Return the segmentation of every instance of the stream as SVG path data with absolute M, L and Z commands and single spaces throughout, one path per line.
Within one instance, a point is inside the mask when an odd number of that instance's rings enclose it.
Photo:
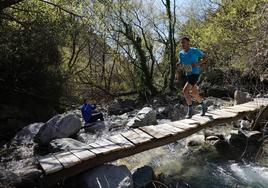
M 267 165 L 268 156 L 263 155 L 256 163 L 250 162 L 239 162 L 222 158 L 218 153 L 212 144 L 204 141 L 202 131 L 190 137 L 168 145 L 140 153 L 133 156 L 118 160 L 114 163 L 127 165 L 130 170 L 147 165 L 153 168 L 157 178 L 157 180 L 154 187 L 170 187 L 185 188 L 189 187 L 196 188 L 263 188 L 268 188 L 268 169 Z M 231 126 L 220 126 L 213 128 L 213 131 L 228 134 Z M 188 146 L 187 144 L 191 140 L 199 140 L 197 146 Z

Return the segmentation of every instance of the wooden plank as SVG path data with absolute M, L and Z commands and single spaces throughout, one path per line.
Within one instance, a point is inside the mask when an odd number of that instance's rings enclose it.
M 126 132 L 120 134 L 131 142 L 136 145 L 139 144 L 150 141 L 153 137 L 150 137 L 149 135 L 144 132 L 144 134 L 143 135 L 141 135 L 135 131 L 133 130 L 129 130 Z M 144 135 L 145 133 L 146 134 L 146 135 Z
M 215 110 L 210 112 L 211 114 L 215 114 L 225 118 L 235 117 L 239 114 L 238 113 L 225 111 L 223 110 Z
M 174 131 L 170 130 L 165 127 L 163 127 L 163 124 L 159 124 L 161 125 L 155 125 L 156 128 L 164 134 L 169 135 L 174 135 Z
M 106 139 L 102 139 L 98 140 L 94 143 L 98 145 L 103 153 L 104 154 L 108 153 L 122 149 L 120 146 L 115 143 L 112 142 Z
M 54 173 L 62 169 L 63 169 L 63 167 L 61 163 L 59 161 L 54 155 L 50 153 L 50 154 L 43 156 L 38 156 L 37 159 L 39 163 L 43 170 L 44 170 L 45 174 L 49 174 Z
M 69 151 L 63 151 L 65 152 L 55 153 L 55 156 L 60 162 L 64 167 L 64 168 L 68 168 L 75 165 L 82 162 L 81 161 L 81 160 L 72 153 Z
M 240 109 L 241 108 L 247 110 L 256 110 L 257 107 L 255 106 L 247 106 L 244 104 L 238 104 L 240 105 L 236 105 L 232 107 L 235 108 L 236 110 L 236 108 Z
M 156 126 L 152 125 L 150 126 L 146 126 L 138 128 L 142 130 L 143 130 L 143 131 L 157 139 L 162 138 L 168 136 L 172 135 L 170 134 L 172 133 L 162 130 L 161 132 Z
M 174 126 L 167 123 L 163 124 L 157 126 L 161 128 L 159 129 L 163 129 L 167 131 L 171 131 L 173 135 L 176 134 L 183 132 L 184 130 L 180 128 Z
M 139 129 L 135 128 L 137 129 L 133 129 L 133 131 L 134 131 L 138 134 L 143 138 L 146 139 L 151 140 L 153 137 L 149 135 L 143 131 Z
M 94 154 L 99 155 L 103 154 L 105 151 L 104 149 L 97 144 L 95 143 L 91 143 L 89 144 L 90 148 L 89 150 L 94 153 Z
M 256 101 L 256 102 L 264 105 L 268 105 L 268 98 L 255 98 L 254 101 Z
M 120 146 L 106 139 L 100 139 L 93 143 L 90 143 L 89 146 L 91 147 L 90 150 L 92 152 L 96 154 L 97 155 L 101 155 L 114 151 L 112 150 L 116 150 L 120 149 Z
M 250 101 L 250 102 L 239 104 L 242 105 L 254 106 L 258 106 L 261 105 L 260 102 L 256 101 Z
M 176 121 L 172 122 L 169 122 L 170 125 L 180 128 L 184 130 L 190 130 L 195 129 L 200 125 L 196 124 L 190 124 L 184 123 L 180 121 Z
M 208 123 L 208 122 L 212 122 L 213 120 L 213 119 L 207 116 L 202 116 L 198 114 L 199 115 L 195 115 L 191 117 L 193 118 L 190 118 L 201 123 L 202 125 Z
M 96 157 L 96 155 L 88 150 L 86 149 L 79 149 L 75 150 L 70 150 L 71 154 L 72 153 L 80 159 L 80 160 L 85 161 L 92 158 Z
M 188 124 L 201 124 L 199 122 L 191 119 L 182 119 L 184 120 L 180 120 L 180 122 Z
M 210 117 L 212 121 L 214 121 L 218 119 L 222 119 L 223 117 L 217 114 L 210 113 L 213 111 L 209 111 L 207 112 L 206 112 L 205 116 L 209 117 L 209 119 Z
M 239 113 L 244 112 L 251 112 L 257 110 L 254 108 L 245 107 L 238 105 L 231 107 L 227 107 L 223 109 L 227 109 L 231 111 Z
M 263 107 L 264 105 L 265 107 L 265 105 L 258 103 L 254 101 L 254 102 L 247 103 L 243 104 L 240 105 L 242 106 L 249 107 L 253 107 L 257 109 L 259 109 Z
M 114 135 L 108 138 L 108 140 L 109 140 L 114 143 L 118 144 L 120 147 L 125 148 L 134 147 L 135 145 L 133 144 L 121 135 L 119 133 L 118 135 Z
M 231 108 L 224 108 L 221 110 L 228 112 L 237 113 L 238 114 L 242 112 L 243 112 L 243 110 L 239 110 Z

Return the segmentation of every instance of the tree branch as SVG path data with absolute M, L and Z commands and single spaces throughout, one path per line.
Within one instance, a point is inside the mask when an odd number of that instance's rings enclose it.
M 38 0 L 44 3 L 48 4 L 57 8 L 71 15 L 76 17 L 83 18 L 83 16 L 77 14 L 64 8 L 58 4 L 53 3 L 49 1 L 43 0 Z
M 0 10 L 2 10 L 16 4 L 24 0 L 0 0 Z

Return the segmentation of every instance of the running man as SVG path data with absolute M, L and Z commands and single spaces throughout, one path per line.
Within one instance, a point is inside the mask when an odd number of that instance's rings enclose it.
M 182 49 L 179 53 L 179 62 L 176 66 L 181 67 L 185 70 L 186 74 L 186 79 L 187 81 L 183 89 L 183 93 L 186 100 L 186 102 L 188 106 L 188 111 L 186 117 L 187 119 L 191 118 L 193 114 L 192 99 L 191 94 L 190 96 L 190 91 L 192 91 L 192 95 L 202 107 L 201 115 L 204 116 L 206 111 L 206 108 L 203 102 L 202 98 L 199 94 L 197 83 L 199 77 L 200 71 L 200 66 L 206 62 L 207 60 L 207 56 L 200 50 L 196 48 L 190 47 L 190 40 L 188 37 L 185 37 L 181 38 L 181 43 Z

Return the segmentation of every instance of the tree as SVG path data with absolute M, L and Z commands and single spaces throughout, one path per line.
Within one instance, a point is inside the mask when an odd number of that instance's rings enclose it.
M 142 14 L 141 7 L 142 6 L 141 2 L 135 2 L 120 1 L 115 3 L 110 4 L 102 3 L 98 5 L 102 8 L 101 14 L 96 13 L 98 20 L 102 20 L 102 24 L 106 26 L 101 28 L 106 30 L 112 40 L 113 45 L 118 47 L 118 53 L 123 55 L 126 60 L 126 64 L 129 59 L 134 67 L 132 68 L 136 71 L 135 76 L 136 78 L 138 76 L 137 82 L 138 88 L 135 88 L 140 94 L 149 96 L 153 96 L 157 94 L 157 89 L 154 85 L 154 67 L 156 62 L 153 50 L 152 38 L 150 38 L 149 31 L 144 27 L 143 22 L 146 17 L 147 16 Z
M 176 1 L 174 0 L 173 3 L 173 12 L 172 14 L 171 7 L 171 2 L 170 0 L 166 0 L 165 2 L 162 0 L 162 2 L 166 8 L 166 12 L 168 19 L 168 39 L 167 48 L 168 60 L 170 64 L 170 69 L 169 84 L 169 88 L 172 92 L 175 89 L 174 84 L 175 75 L 176 69 L 177 58 L 176 57 L 176 48 L 175 33 L 176 15 Z

